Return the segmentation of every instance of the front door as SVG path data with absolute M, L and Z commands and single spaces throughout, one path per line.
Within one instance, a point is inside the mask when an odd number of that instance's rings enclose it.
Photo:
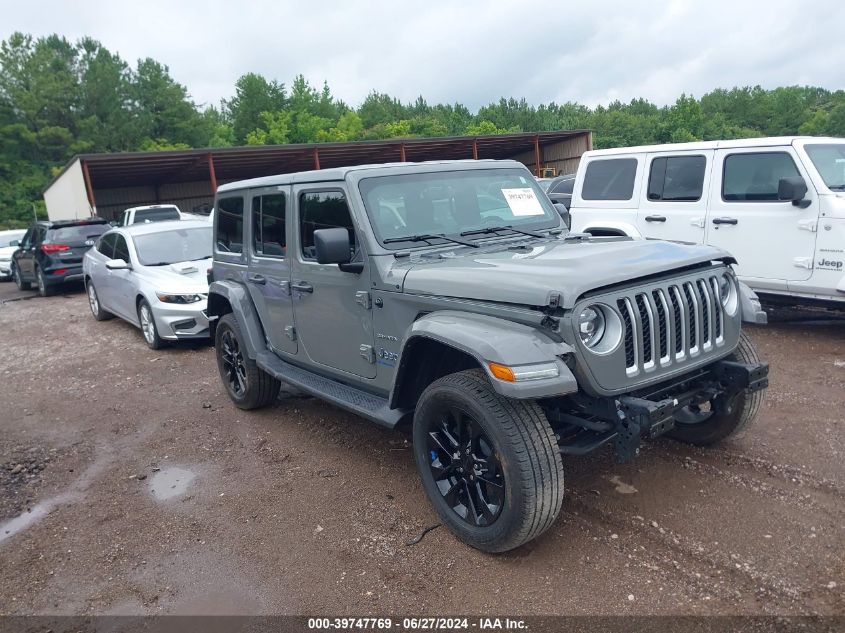
M 13 255 L 16 266 L 23 281 L 27 281 L 32 279 L 34 275 L 35 240 L 38 227 L 31 227 L 22 238 L 19 249 Z
M 646 155 L 647 186 L 641 188 L 637 223 L 642 236 L 649 238 L 703 243 L 705 238 L 705 223 L 708 195 L 706 184 L 710 179 L 713 151 L 663 152 Z
M 312 362 L 332 369 L 367 378 L 375 377 L 376 369 L 373 345 L 374 339 L 368 290 L 369 280 L 366 259 L 358 249 L 355 230 L 344 190 L 337 188 L 320 188 L 304 185 L 294 189 L 296 213 L 295 254 L 290 258 L 292 267 L 292 292 L 297 336 L 303 351 Z M 342 272 L 336 264 L 317 264 L 313 236 L 315 229 L 347 227 L 353 246 L 353 256 L 365 262 L 363 273 Z
M 716 151 L 710 209 L 707 221 L 707 243 L 725 249 L 738 259 L 738 275 L 752 281 L 755 288 L 783 288 L 783 282 L 808 279 L 812 272 L 819 207 L 818 197 L 806 172 L 797 160 L 791 147 L 725 149 Z M 801 176 L 809 186 L 804 206 L 778 200 L 778 185 L 781 178 Z
M 288 230 L 286 224 L 289 205 L 289 187 L 278 187 L 250 190 L 249 203 L 251 233 L 249 255 L 249 270 L 247 276 L 247 286 L 271 345 L 276 353 L 295 355 L 298 349 L 294 327 L 292 299 L 290 288 L 290 263 L 288 255 Z

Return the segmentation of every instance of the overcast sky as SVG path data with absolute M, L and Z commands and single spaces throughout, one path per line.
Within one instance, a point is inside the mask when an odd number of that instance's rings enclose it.
M 41 35 L 57 32 L 73 40 L 89 34 L 134 65 L 136 59 L 150 56 L 169 66 L 174 79 L 186 85 L 196 102 L 214 104 L 231 96 L 236 78 L 250 70 L 289 84 L 293 76 L 302 72 L 315 86 L 327 80 L 335 95 L 356 107 L 372 88 L 410 102 L 421 94 L 430 102 L 462 102 L 473 110 L 502 96 L 524 97 L 531 103 L 576 101 L 590 105 L 642 96 L 662 105 L 684 92 L 699 96 L 713 88 L 760 84 L 766 88 L 807 83 L 833 89 L 845 89 L 845 0 L 674 0 L 566 2 L 444 1 L 332 1 L 236 0 L 172 0 L 55 2 L 0 0 L 0 35 L 4 39 L 15 30 Z

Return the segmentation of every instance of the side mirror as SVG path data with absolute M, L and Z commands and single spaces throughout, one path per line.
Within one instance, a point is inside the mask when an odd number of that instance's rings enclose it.
M 567 228 L 567 229 L 571 229 L 571 217 L 570 212 L 563 203 L 555 202 L 554 205 L 555 208 L 561 216 Z
M 778 200 L 785 201 L 790 201 L 796 206 L 803 208 L 809 207 L 810 201 L 804 199 L 807 193 L 808 189 L 807 185 L 803 178 L 799 177 L 788 177 L 779 179 L 778 188 Z
M 352 246 L 349 236 L 349 232 L 346 228 L 338 227 L 315 230 L 313 236 L 317 262 L 321 264 L 338 264 L 339 269 L 344 272 L 362 273 L 364 267 L 362 262 L 350 262 Z
M 131 270 L 131 265 L 123 259 L 112 259 L 105 262 L 106 267 L 110 270 Z
M 9 244 L 10 247 L 18 247 L 20 244 L 19 240 L 11 240 Z

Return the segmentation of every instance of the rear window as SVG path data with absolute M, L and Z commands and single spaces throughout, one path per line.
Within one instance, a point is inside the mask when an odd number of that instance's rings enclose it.
M 48 230 L 45 241 L 55 243 L 84 243 L 90 240 L 92 243 L 101 235 L 111 228 L 109 224 L 103 223 L 101 224 L 94 224 L 78 225 L 55 228 Z
M 695 156 L 672 156 L 655 158 L 651 164 L 648 191 L 648 199 L 652 201 L 697 201 L 701 199 L 706 165 L 705 156 L 697 155 Z
M 559 181 L 550 189 L 550 193 L 569 194 L 573 192 L 574 181 L 574 177 L 569 177 Z
M 582 189 L 582 198 L 586 200 L 628 200 L 632 199 L 637 166 L 637 160 L 633 158 L 594 160 L 588 164 Z
M 216 239 L 216 248 L 218 252 L 239 254 L 243 252 L 243 236 L 244 200 L 242 196 L 224 198 L 218 199 L 218 204 Z
M 180 214 L 177 208 L 173 207 L 169 207 L 167 208 L 162 208 L 139 210 L 135 212 L 133 223 L 141 223 L 176 219 L 180 219 Z

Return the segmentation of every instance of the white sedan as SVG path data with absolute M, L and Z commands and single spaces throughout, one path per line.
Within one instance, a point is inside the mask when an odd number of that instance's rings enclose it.
M 208 289 L 207 272 L 212 254 L 212 227 L 204 220 L 167 221 L 116 228 L 102 235 L 94 248 L 89 249 L 83 260 L 83 270 L 89 304 L 93 315 L 98 321 L 117 316 L 140 328 L 149 347 L 159 349 L 169 340 L 203 338 L 209 335 L 206 311 Z

